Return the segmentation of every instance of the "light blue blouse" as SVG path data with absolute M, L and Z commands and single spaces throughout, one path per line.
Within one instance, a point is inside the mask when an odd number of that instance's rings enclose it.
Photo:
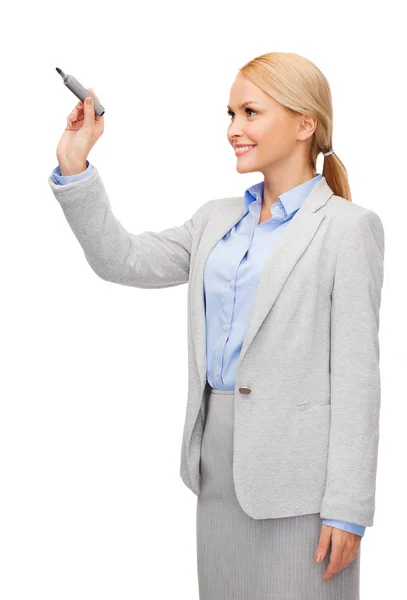
M 278 240 L 321 176 L 317 174 L 313 178 L 291 189 L 278 197 L 278 202 L 273 204 L 271 218 L 259 224 L 259 220 L 263 197 L 264 181 L 254 184 L 245 191 L 244 197 L 245 215 L 217 244 L 207 259 L 204 272 L 204 287 L 206 314 L 207 379 L 210 386 L 217 389 L 234 390 L 236 368 L 257 287 L 264 265 Z M 80 173 L 70 176 L 62 176 L 58 165 L 51 174 L 55 182 L 62 185 L 82 179 L 92 174 L 94 167 L 87 161 L 87 169 Z M 365 526 L 332 519 L 323 519 L 321 523 L 363 536 L 365 532 Z

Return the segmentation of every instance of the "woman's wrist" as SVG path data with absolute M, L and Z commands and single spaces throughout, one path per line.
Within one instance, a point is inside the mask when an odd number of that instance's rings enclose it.
M 57 157 L 61 173 L 61 175 L 66 176 L 75 175 L 81 173 L 87 169 L 86 161 L 77 162 L 60 157 Z

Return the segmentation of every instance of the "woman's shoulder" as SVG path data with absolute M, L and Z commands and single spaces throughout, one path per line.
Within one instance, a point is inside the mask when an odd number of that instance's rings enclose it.
M 334 195 L 330 199 L 326 206 L 328 220 L 329 230 L 336 237 L 342 239 L 353 239 L 357 242 L 362 239 L 369 240 L 375 239 L 383 254 L 384 250 L 384 228 L 381 218 L 377 212 L 360 204 L 349 201 L 339 196 Z
M 339 224 L 343 223 L 347 225 L 361 221 L 381 221 L 379 214 L 373 210 L 361 204 L 351 201 L 349 201 L 340 196 L 333 195 L 330 199 L 326 206 L 327 216 L 335 220 Z

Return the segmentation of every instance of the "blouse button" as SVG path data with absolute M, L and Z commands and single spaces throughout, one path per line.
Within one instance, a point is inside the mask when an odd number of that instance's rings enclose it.
M 251 388 L 247 386 L 243 386 L 239 387 L 239 392 L 242 394 L 250 394 L 251 392 Z

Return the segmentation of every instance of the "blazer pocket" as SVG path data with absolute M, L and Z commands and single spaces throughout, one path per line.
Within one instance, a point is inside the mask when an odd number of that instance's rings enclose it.
M 307 411 L 311 410 L 316 409 L 326 408 L 331 406 L 330 403 L 318 404 L 310 402 L 306 403 L 297 404 L 296 407 L 296 411 L 298 412 Z

